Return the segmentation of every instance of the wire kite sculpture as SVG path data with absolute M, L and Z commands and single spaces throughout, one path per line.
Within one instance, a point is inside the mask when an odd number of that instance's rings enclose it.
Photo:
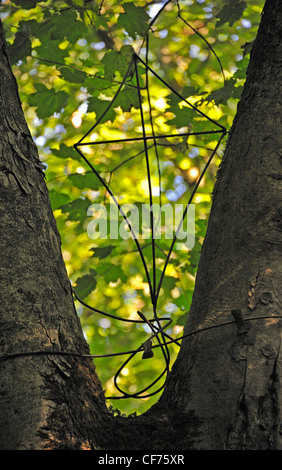
M 178 12 L 177 16 L 203 40 L 216 58 L 224 79 L 224 73 L 220 60 L 213 49 L 204 37 L 185 20 L 181 13 L 179 0 L 167 0 L 161 7 L 149 25 L 148 32 L 142 43 L 141 50 L 145 44 L 145 60 L 141 58 L 140 54 L 134 53 L 131 58 L 128 68 L 113 98 L 107 105 L 96 122 L 74 146 L 75 150 L 85 162 L 107 192 L 112 198 L 127 226 L 130 234 L 137 247 L 149 289 L 150 300 L 153 312 L 152 318 L 148 318 L 141 310 L 136 310 L 137 318 L 124 318 L 101 310 L 87 304 L 71 287 L 74 297 L 86 308 L 105 317 L 112 318 L 119 321 L 139 324 L 147 326 L 151 334 L 139 347 L 133 350 L 104 354 L 85 354 L 74 351 L 52 350 L 34 350 L 14 352 L 0 356 L 0 361 L 26 356 L 66 356 L 81 359 L 87 358 L 91 359 L 121 356 L 128 356 L 114 376 L 114 385 L 121 395 L 105 397 L 112 400 L 130 398 L 145 399 L 157 394 L 164 388 L 170 369 L 171 356 L 168 345 L 175 344 L 180 347 L 182 338 L 192 337 L 203 332 L 233 324 L 237 325 L 237 334 L 244 334 L 248 331 L 249 322 L 272 318 L 281 319 L 282 315 L 273 315 L 254 317 L 244 319 L 241 310 L 232 310 L 233 320 L 202 327 L 173 339 L 166 331 L 173 321 L 168 316 L 160 317 L 158 304 L 168 265 L 172 256 L 180 228 L 187 214 L 196 193 L 211 162 L 218 150 L 226 133 L 226 129 L 199 109 L 178 92 L 157 73 L 149 64 L 149 33 L 153 24 L 169 3 L 176 4 Z M 161 171 L 159 157 L 159 149 L 162 139 L 177 139 L 187 143 L 190 137 L 213 135 L 216 143 L 205 163 L 203 169 L 195 183 L 178 226 L 172 239 L 159 279 L 157 281 L 156 250 L 157 246 L 154 236 L 155 229 L 154 216 L 152 209 L 153 201 L 153 191 L 151 175 L 151 164 L 149 151 L 153 151 L 158 167 L 160 196 L 161 200 Z M 137 156 L 145 156 L 146 173 L 149 191 L 150 213 L 150 225 L 152 257 L 152 278 L 143 253 L 143 248 L 139 242 L 134 229 L 115 196 L 110 186 L 111 178 L 107 183 L 99 171 L 83 151 L 85 147 L 108 144 L 124 144 L 136 142 L 142 144 L 142 151 L 119 164 L 115 169 L 119 168 L 125 163 Z M 206 130 L 192 131 L 189 127 L 189 117 L 187 111 L 187 123 L 182 127 L 188 130 L 180 132 L 163 134 L 157 134 L 153 116 L 149 76 L 153 77 L 167 89 L 173 96 L 186 105 L 184 112 L 188 109 L 200 117 L 201 121 L 205 120 L 214 126 L 213 130 Z M 126 87 L 133 87 L 137 94 L 137 102 L 136 111 L 140 110 L 141 134 L 137 137 L 125 137 L 121 139 L 111 139 L 91 140 L 92 134 L 118 101 L 118 97 Z M 141 390 L 133 393 L 129 393 L 121 388 L 118 382 L 119 376 L 127 365 L 138 353 L 142 353 L 142 359 L 149 359 L 153 357 L 155 348 L 160 348 L 164 361 L 164 368 L 155 380 Z M 142 85 L 140 70 L 145 77 L 145 86 Z M 147 103 L 144 111 L 144 95 L 144 91 Z M 145 123 L 146 113 L 149 121 L 149 125 Z M 157 389 L 150 391 L 155 385 Z M 158 344 L 152 344 L 155 339 Z
M 169 317 L 160 317 L 158 313 L 158 300 L 168 264 L 170 260 L 179 231 L 199 186 L 226 133 L 226 129 L 200 110 L 175 90 L 155 71 L 148 65 L 149 39 L 147 35 L 146 42 L 146 57 L 144 61 L 136 52 L 132 57 L 127 71 L 114 96 L 96 122 L 74 146 L 74 148 L 98 179 L 107 192 L 112 198 L 125 222 L 138 250 L 149 287 L 153 316 L 149 319 L 140 311 L 136 311 L 140 319 L 128 319 L 110 314 L 85 303 L 73 290 L 74 295 L 81 304 L 91 310 L 104 316 L 127 322 L 140 323 L 147 325 L 151 331 L 150 337 L 135 350 L 121 353 L 110 354 L 105 356 L 129 355 L 114 376 L 114 384 L 121 396 L 105 397 L 111 399 L 134 398 L 148 398 L 160 392 L 164 387 L 170 368 L 170 353 L 168 345 L 174 343 L 180 346 L 179 338 L 174 339 L 164 331 L 171 325 L 172 321 Z M 153 211 L 150 210 L 150 221 L 152 257 L 152 280 L 140 244 L 131 224 L 109 185 L 83 152 L 84 147 L 94 146 L 104 144 L 125 144 L 131 142 L 138 142 L 142 143 L 148 181 L 150 209 L 153 205 L 153 197 L 149 151 L 152 147 L 159 167 L 158 147 L 161 139 L 180 138 L 188 139 L 192 136 L 199 136 L 213 134 L 217 142 L 195 184 L 186 206 L 181 220 L 176 230 L 169 249 L 159 281 L 156 278 L 156 246 L 154 236 L 155 225 Z M 165 87 L 179 100 L 199 116 L 213 124 L 214 129 L 207 131 L 191 132 L 188 127 L 186 132 L 165 134 L 160 135 L 156 133 L 152 113 L 149 79 L 149 75 L 154 78 Z M 110 110 L 114 107 L 119 95 L 126 86 L 133 86 L 137 89 L 142 135 L 134 138 L 91 140 L 90 137 Z M 142 359 L 152 358 L 154 347 L 160 347 L 165 365 L 163 370 L 155 380 L 143 389 L 133 393 L 128 393 L 121 388 L 118 382 L 118 378 L 121 372 L 137 353 L 142 352 Z M 147 131 L 148 127 L 145 122 L 145 114 L 142 93 L 145 89 L 147 104 L 149 111 L 149 122 L 150 132 Z M 145 75 L 145 86 L 141 87 L 140 69 Z M 163 383 L 152 392 L 148 391 L 158 383 L 164 377 Z M 157 340 L 158 345 L 152 345 L 153 338 Z M 100 357 L 96 354 L 91 357 Z M 161 178 L 160 169 L 159 170 L 159 178 Z

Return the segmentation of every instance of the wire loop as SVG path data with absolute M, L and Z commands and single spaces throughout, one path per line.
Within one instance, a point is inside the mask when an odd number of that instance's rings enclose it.
M 56 354 L 84 358 L 94 358 L 109 357 L 125 355 L 129 356 L 120 367 L 114 376 L 114 385 L 121 394 L 121 397 L 107 397 L 112 399 L 127 398 L 146 398 L 154 395 L 163 389 L 170 369 L 170 353 L 168 345 L 175 344 L 180 347 L 182 339 L 210 328 L 203 329 L 174 339 L 165 331 L 172 323 L 171 318 L 159 316 L 157 309 L 158 301 L 168 265 L 182 224 L 192 203 L 194 197 L 205 174 L 226 133 L 226 129 L 211 118 L 186 99 L 161 77 L 148 63 L 149 51 L 149 36 L 156 21 L 170 3 L 174 2 L 177 8 L 177 18 L 194 31 L 207 45 L 218 61 L 224 79 L 224 72 L 220 60 L 207 40 L 192 26 L 186 21 L 181 12 L 179 0 L 166 0 L 149 24 L 148 31 L 140 48 L 140 53 L 145 43 L 145 61 L 137 53 L 133 54 L 127 70 L 112 99 L 95 123 L 73 147 L 99 180 L 107 192 L 112 198 L 128 227 L 130 233 L 135 242 L 142 263 L 149 289 L 153 313 L 152 318 L 148 319 L 141 311 L 136 312 L 140 319 L 128 319 L 105 312 L 90 305 L 83 301 L 72 288 L 74 298 L 85 307 L 98 314 L 120 321 L 148 325 L 151 331 L 150 337 L 135 350 L 117 353 L 101 355 L 83 354 L 73 352 L 53 351 L 40 351 L 16 353 L 0 357 L 0 360 L 29 355 Z M 203 136 L 205 135 L 213 135 L 218 138 L 216 146 L 212 151 L 196 183 L 185 208 L 183 215 L 173 238 L 158 283 L 156 273 L 156 244 L 154 235 L 153 194 L 149 154 L 149 150 L 153 149 L 156 158 L 160 192 L 160 206 L 161 204 L 161 172 L 159 152 L 160 139 L 177 137 L 188 138 L 192 136 Z M 126 161 L 141 155 L 145 155 L 147 178 L 149 190 L 151 243 L 152 255 L 152 279 L 140 244 L 132 226 L 113 193 L 110 187 L 111 172 L 109 182 L 105 181 L 95 167 L 83 153 L 83 147 L 93 145 L 108 143 L 135 142 L 143 142 L 143 150 Z M 157 135 L 155 128 L 152 109 L 149 82 L 149 73 L 197 114 L 211 123 L 215 128 L 209 131 L 205 130 L 197 132 L 188 131 L 180 134 L 169 133 L 162 135 Z M 116 101 L 120 92 L 128 85 L 137 89 L 142 131 L 142 137 L 113 140 L 90 141 L 91 133 L 101 122 Z M 154 356 L 154 348 L 161 348 L 164 364 L 164 368 L 155 380 L 138 392 L 130 394 L 123 390 L 118 383 L 118 377 L 127 364 L 139 353 L 143 353 L 142 358 L 149 360 Z M 141 90 L 146 92 L 149 111 L 150 134 L 147 133 L 143 108 Z M 141 88 L 138 66 L 145 68 L 145 87 Z M 163 384 L 157 386 L 157 390 L 147 393 L 150 389 L 159 383 L 163 378 Z M 130 83 L 134 75 L 137 85 Z M 124 162 L 117 166 L 115 170 L 122 166 Z M 153 344 L 154 339 L 157 344 Z
M 138 54 L 134 54 L 123 79 L 112 100 L 98 120 L 73 147 L 79 154 L 91 170 L 95 174 L 115 203 L 127 225 L 130 233 L 135 243 L 142 262 L 149 288 L 153 313 L 153 318 L 149 320 L 141 312 L 137 312 L 141 320 L 126 319 L 102 311 L 87 304 L 79 298 L 73 289 L 76 299 L 84 306 L 97 313 L 119 320 L 147 324 L 153 333 L 148 340 L 144 342 L 135 350 L 129 352 L 129 356 L 120 367 L 114 376 L 114 383 L 117 390 L 121 393 L 121 397 L 107 397 L 112 399 L 127 398 L 147 398 L 161 391 L 165 384 L 170 368 L 170 353 L 168 345 L 174 343 L 180 346 L 179 339 L 175 340 L 164 331 L 173 322 L 168 318 L 163 318 L 158 315 L 157 310 L 158 300 L 168 264 L 182 224 L 192 203 L 193 199 L 204 176 L 226 133 L 226 129 L 204 113 L 186 99 L 153 70 L 148 64 L 149 36 L 146 37 L 146 47 L 145 62 Z M 164 266 L 158 284 L 156 278 L 156 246 L 154 234 L 154 221 L 152 208 L 150 212 L 150 221 L 153 273 L 151 279 L 142 249 L 133 228 L 115 197 L 109 185 L 101 176 L 94 166 L 84 154 L 82 150 L 83 146 L 96 145 L 108 143 L 115 143 L 141 141 L 144 147 L 143 152 L 138 152 L 137 156 L 144 154 L 145 156 L 150 205 L 151 209 L 153 205 L 153 192 L 152 188 L 150 163 L 148 149 L 154 149 L 158 169 L 159 185 L 161 185 L 161 174 L 158 150 L 160 139 L 175 137 L 183 137 L 207 135 L 210 134 L 218 135 L 218 141 L 206 163 L 204 168 L 196 182 L 176 231 L 165 260 Z M 162 135 L 157 135 L 154 128 L 154 124 L 149 86 L 149 73 L 191 108 L 200 116 L 209 121 L 216 128 L 210 131 L 193 132 L 191 131 L 178 134 L 171 133 Z M 123 87 L 127 85 L 127 78 L 135 76 L 139 103 L 142 133 L 142 137 L 90 141 L 89 136 L 99 124 L 116 100 Z M 138 352 L 142 352 L 145 359 L 153 358 L 153 350 L 155 346 L 160 347 L 164 361 L 164 369 L 153 382 L 138 392 L 130 394 L 120 388 L 118 378 L 122 371 Z M 145 69 L 145 87 L 149 109 L 149 118 L 151 130 L 149 136 L 146 130 L 139 75 L 138 63 Z M 163 384 L 154 391 L 146 394 L 146 392 L 159 382 L 164 377 Z M 157 341 L 157 345 L 150 344 L 153 338 Z M 165 325 L 161 326 L 162 321 L 166 321 Z M 150 140 L 154 143 L 148 146 Z

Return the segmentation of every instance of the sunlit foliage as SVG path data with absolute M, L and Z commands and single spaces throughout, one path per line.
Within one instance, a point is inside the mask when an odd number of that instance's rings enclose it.
M 120 236 L 116 239 L 90 238 L 87 229 L 93 217 L 88 211 L 90 204 L 101 204 L 109 208 L 112 203 L 107 192 L 73 147 L 101 116 L 123 80 L 134 51 L 141 56 L 170 86 L 212 119 L 229 130 L 234 118 L 237 104 L 243 88 L 251 46 L 256 34 L 263 5 L 261 0 L 240 1 L 224 0 L 173 0 L 165 2 L 142 0 L 136 2 L 73 0 L 64 1 L 6 0 L 1 4 L 1 16 L 4 24 L 12 66 L 19 85 L 19 90 L 26 118 L 46 169 L 45 173 L 52 206 L 62 240 L 62 251 L 70 280 L 84 302 L 96 308 L 124 318 L 137 319 L 137 309 L 150 317 L 152 310 L 149 287 L 134 240 Z M 194 198 L 196 214 L 196 240 L 192 249 L 183 246 L 174 250 L 162 284 L 158 301 L 158 313 L 173 320 L 167 333 L 174 338 L 181 335 L 190 307 L 199 257 L 208 219 L 216 173 L 223 151 L 223 144 L 217 152 Z M 158 147 L 159 161 L 155 157 L 153 143 L 148 143 L 152 163 L 151 172 L 154 201 L 163 204 L 185 204 L 199 175 L 216 144 L 214 134 L 184 138 L 161 139 Z M 86 146 L 84 152 L 122 203 L 148 203 L 148 187 L 142 142 L 108 143 Z M 149 336 L 148 326 L 123 322 L 97 314 L 76 300 L 76 306 L 91 353 L 101 355 L 137 349 Z M 212 122 L 196 114 L 157 78 L 148 74 L 154 131 L 159 135 L 176 134 L 189 130 L 209 131 L 214 128 Z M 132 81 L 118 96 L 113 106 L 89 136 L 90 141 L 125 139 L 142 135 L 136 82 Z M 119 379 L 122 388 L 131 393 L 143 388 L 158 375 L 163 366 L 162 354 L 156 348 L 154 358 L 144 361 L 139 353 L 121 372 Z M 124 361 L 124 356 L 94 360 L 107 396 L 119 396 L 113 385 L 113 376 Z M 143 411 L 157 399 L 157 395 L 150 399 L 108 401 L 123 412 Z M 159 278 L 171 240 L 163 237 L 157 242 L 156 261 L 157 277 Z M 147 238 L 140 241 L 148 269 L 152 270 L 152 250 Z M 150 130 L 149 103 L 144 103 L 146 124 Z M 146 74 L 140 63 L 141 88 L 145 84 Z M 173 362 L 178 350 L 177 344 L 170 347 Z M 141 93 L 146 101 L 146 90 Z

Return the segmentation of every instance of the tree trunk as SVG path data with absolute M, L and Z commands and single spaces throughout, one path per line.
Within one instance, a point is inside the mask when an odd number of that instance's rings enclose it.
M 245 321 L 245 328 L 231 324 L 209 329 L 184 340 L 165 392 L 160 401 L 158 408 L 168 403 L 171 409 L 183 410 L 188 420 L 190 413 L 198 423 L 195 447 L 202 449 L 282 449 L 280 408 L 282 399 L 281 384 L 280 326 L 282 310 L 281 287 L 282 283 L 281 240 L 282 222 L 281 180 L 282 148 L 281 115 L 282 105 L 281 93 L 282 81 L 281 69 L 282 59 L 282 5 L 280 0 L 273 0 L 266 3 L 262 20 L 252 53 L 245 86 L 229 138 L 214 191 L 212 208 L 197 275 L 194 295 L 185 334 L 210 326 L 214 326 L 234 320 L 231 311 L 240 311 Z
M 102 389 L 91 359 L 50 354 L 19 355 L 0 361 L 0 449 L 7 449 L 208 449 L 282 449 L 280 422 L 280 320 L 277 316 L 281 315 L 281 221 L 282 209 L 280 192 L 282 159 L 281 110 L 282 7 L 280 0 L 268 0 L 251 57 L 247 80 L 215 186 L 212 209 L 199 267 L 191 310 L 185 333 L 192 335 L 183 340 L 180 352 L 159 402 L 138 418 L 114 418 L 107 411 Z M 71 290 L 60 251 L 60 243 L 36 149 L 26 125 L 18 97 L 16 84 L 9 67 L 2 28 L 0 32 L 1 102 L 0 128 L 1 266 L 1 314 L 0 355 L 43 350 L 84 353 L 88 352 L 74 307 Z M 233 310 L 242 312 L 245 323 L 234 323 Z M 205 328 L 201 333 L 191 334 Z
M 1 316 L 0 345 L 1 355 L 43 350 L 89 353 L 74 306 L 70 287 L 60 249 L 60 239 L 52 212 L 41 166 L 36 148 L 26 124 L 19 100 L 16 83 L 9 65 L 2 26 L 0 24 L 0 66 L 1 70 L 0 91 L 1 108 L 0 119 L 0 174 L 1 224 L 0 228 L 1 260 L 0 274 Z M 80 432 L 90 395 L 97 417 L 105 410 L 102 387 L 96 376 L 92 361 L 84 358 L 82 363 L 73 357 L 37 354 L 13 357 L 0 363 L 0 449 L 34 449 L 58 447 L 76 447 L 76 440 L 79 435 L 79 447 L 89 446 L 84 433 Z M 95 418 L 91 426 L 95 429 Z

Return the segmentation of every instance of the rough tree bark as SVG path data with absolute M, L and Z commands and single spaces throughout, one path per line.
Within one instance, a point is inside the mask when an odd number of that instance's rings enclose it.
M 211 325 L 215 325 L 232 320 L 231 310 L 241 310 L 243 317 L 254 321 L 246 321 L 247 333 L 237 335 L 235 325 L 225 326 L 204 332 L 184 341 L 167 388 L 157 407 L 169 402 L 170 409 L 182 410 L 188 418 L 191 413 L 198 422 L 195 448 L 242 449 L 281 449 L 281 389 L 280 320 L 272 318 L 253 320 L 258 317 L 281 315 L 282 309 L 281 287 L 282 283 L 281 240 L 282 223 L 281 172 L 282 129 L 281 125 L 282 105 L 281 93 L 282 77 L 281 73 L 282 57 L 282 5 L 280 1 L 266 1 L 262 19 L 249 64 L 247 79 L 219 172 L 213 198 L 213 204 L 198 271 L 193 301 L 185 333 Z
M 233 449 L 282 449 L 280 421 L 281 391 L 280 320 L 276 316 L 281 315 L 281 229 L 281 154 L 282 148 L 281 115 L 282 6 L 280 0 L 267 0 L 253 51 L 244 90 L 215 186 L 212 209 L 199 267 L 191 310 L 185 333 L 232 321 L 231 310 L 240 310 L 247 321 L 241 335 L 234 323 L 206 330 L 183 340 L 180 352 L 160 400 L 147 412 L 136 418 L 115 418 L 108 413 L 103 396 L 103 391 L 91 360 L 57 355 L 32 355 L 12 357 L 0 363 L 0 449 L 7 449 Z M 88 352 L 74 307 L 70 288 L 60 250 L 60 242 L 37 152 L 24 119 L 18 96 L 16 83 L 9 66 L 2 28 L 0 32 L 1 102 L 0 129 L 1 267 L 1 304 L 0 355 L 39 350 Z
M 0 230 L 1 258 L 0 276 L 1 316 L 0 343 L 1 355 L 6 354 L 42 350 L 69 350 L 84 353 L 88 351 L 74 306 L 70 287 L 60 249 L 60 239 L 52 212 L 37 150 L 26 124 L 17 92 L 17 85 L 9 65 L 3 30 L 1 24 L 0 37 L 0 68 L 1 72 L 0 89 L 0 172 L 1 226 Z M 0 449 L 33 449 L 58 447 L 62 441 L 65 448 L 75 447 L 76 435 L 79 435 L 80 448 L 89 445 L 81 440 L 80 427 L 83 423 L 83 418 L 79 416 L 82 409 L 86 412 L 90 395 L 93 409 L 97 408 L 97 417 L 105 408 L 102 388 L 96 376 L 92 361 L 83 360 L 83 364 L 73 358 L 43 355 L 12 358 L 0 364 Z M 94 430 L 96 417 L 92 422 Z

